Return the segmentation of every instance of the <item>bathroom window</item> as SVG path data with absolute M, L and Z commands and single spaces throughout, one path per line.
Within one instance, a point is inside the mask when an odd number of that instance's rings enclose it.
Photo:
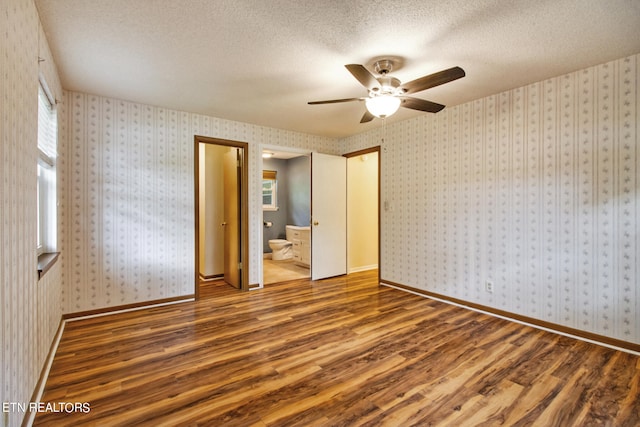
M 263 170 L 262 192 L 263 204 L 263 210 L 272 211 L 278 210 L 277 203 L 277 186 L 276 171 Z

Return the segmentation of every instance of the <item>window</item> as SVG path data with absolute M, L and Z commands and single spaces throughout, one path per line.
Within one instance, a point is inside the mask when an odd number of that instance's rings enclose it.
M 55 259 L 55 255 L 57 240 L 57 226 L 56 168 L 57 146 L 57 116 L 55 108 L 55 102 L 46 89 L 46 85 L 42 81 L 39 87 L 38 104 L 38 138 L 37 142 L 39 154 L 37 165 L 37 238 L 38 270 L 41 276 L 46 270 L 47 265 L 42 263 L 47 260 L 52 264 Z
M 263 204 L 263 210 L 269 210 L 273 211 L 278 210 L 277 205 L 277 188 L 276 171 L 263 170 L 262 192 Z

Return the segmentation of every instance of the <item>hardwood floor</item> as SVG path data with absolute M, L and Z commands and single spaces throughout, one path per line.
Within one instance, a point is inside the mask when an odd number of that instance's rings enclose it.
M 534 426 L 640 426 L 640 357 L 593 345 L 378 285 L 376 270 L 317 282 L 301 280 L 244 293 L 223 285 L 206 285 L 197 301 L 77 321 L 67 323 L 46 386 L 43 402 L 89 402 L 90 413 L 37 413 L 34 425 L 117 425 L 308 426 L 407 425 L 434 426 Z

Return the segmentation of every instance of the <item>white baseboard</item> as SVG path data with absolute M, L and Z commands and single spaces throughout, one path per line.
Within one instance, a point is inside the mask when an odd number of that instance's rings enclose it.
M 350 268 L 348 272 L 349 274 L 352 273 L 360 272 L 365 271 L 376 269 L 378 268 L 378 264 L 372 264 L 374 265 L 363 266 Z
M 39 383 L 35 386 L 38 388 L 34 391 L 33 399 L 34 402 L 40 402 L 43 395 L 44 391 L 55 355 L 63 334 L 66 323 L 66 321 L 62 318 L 60 324 L 52 342 L 49 353 L 45 360 Z M 32 426 L 35 419 L 36 412 L 30 410 L 25 416 L 22 424 L 29 427 Z

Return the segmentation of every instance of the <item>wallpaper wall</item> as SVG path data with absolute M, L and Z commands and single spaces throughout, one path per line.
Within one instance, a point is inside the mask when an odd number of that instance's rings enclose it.
M 61 318 L 60 292 L 61 288 L 61 262 L 57 264 L 38 282 L 36 244 L 37 222 L 36 193 L 38 82 L 40 73 L 45 78 L 54 96 L 59 97 L 62 92 L 55 67 L 32 0 L 3 0 L 0 7 L 0 124 L 0 187 L 0 315 L 1 321 L 0 402 L 29 402 Z M 24 414 L 18 412 L 0 413 L 0 423 L 15 426 L 20 425 Z M 45 61 L 39 63 L 38 56 Z
M 382 212 L 382 275 L 383 279 L 558 324 L 640 344 L 640 237 L 638 221 L 640 214 L 640 172 L 639 121 L 640 54 L 446 109 L 437 115 L 427 115 L 388 126 L 382 152 L 382 201 L 388 203 L 388 209 Z M 351 137 L 345 141 L 352 150 L 375 145 L 383 138 L 380 130 Z M 494 293 L 485 292 L 485 281 L 493 282 Z
M 288 210 L 286 223 L 291 225 L 306 226 L 310 224 L 311 201 L 311 172 L 310 157 L 306 156 L 293 158 L 288 160 L 288 172 L 287 176 L 288 196 Z
M 81 93 L 68 92 L 64 95 L 68 121 L 69 167 L 69 226 L 67 238 L 70 243 L 63 299 L 64 311 L 68 313 L 191 294 L 194 286 L 194 134 L 249 143 L 249 215 L 250 283 L 261 282 L 262 232 L 261 177 L 262 171 L 261 146 L 265 145 L 314 150 L 330 154 L 340 154 L 340 146 L 336 140 L 252 125 Z
M 384 279 L 560 324 L 640 344 L 640 232 L 640 148 L 638 143 L 640 56 L 636 55 L 413 119 L 388 126 L 382 147 L 382 201 L 389 205 L 382 213 L 382 273 Z M 1 322 L 0 401 L 29 402 L 62 314 L 192 293 L 194 272 L 193 134 L 248 142 L 250 167 L 250 282 L 259 282 L 262 233 L 260 187 L 262 145 L 288 147 L 337 154 L 381 144 L 380 129 L 340 141 L 73 92 L 64 93 L 32 0 L 5 0 L 0 7 L 0 155 L 2 160 L 0 204 L 0 292 Z M 38 282 L 34 245 L 36 234 L 37 84 L 42 73 L 59 102 L 58 215 L 60 261 Z M 8 413 L 8 426 L 20 425 L 22 414 Z M 487 280 L 494 283 L 494 293 L 483 290 Z

